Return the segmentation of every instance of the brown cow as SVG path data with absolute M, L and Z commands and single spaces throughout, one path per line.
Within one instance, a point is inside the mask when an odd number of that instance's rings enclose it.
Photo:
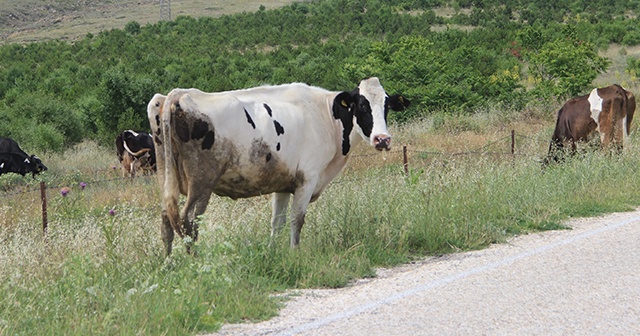
M 570 154 L 575 154 L 577 147 L 577 142 L 588 142 L 594 138 L 597 131 L 600 136 L 600 147 L 605 148 L 614 148 L 617 152 L 621 151 L 628 135 L 636 106 L 634 94 L 615 84 L 607 87 L 593 89 L 590 94 L 573 98 L 566 102 L 559 111 L 555 129 L 544 164 L 561 161 L 561 151 L 570 145 Z

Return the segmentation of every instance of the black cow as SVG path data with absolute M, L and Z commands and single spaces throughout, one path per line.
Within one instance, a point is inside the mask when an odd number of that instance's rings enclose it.
M 137 169 L 141 169 L 145 172 L 156 171 L 156 156 L 152 136 L 145 132 L 138 132 L 130 130 L 124 130 L 116 139 L 116 146 L 118 158 L 122 166 L 123 172 L 123 176 L 129 175 L 134 178 Z
M 34 178 L 35 175 L 47 170 L 47 168 L 36 155 L 32 155 L 30 156 L 24 152 L 14 140 L 6 137 L 0 137 L 0 175 L 7 173 L 16 173 L 24 176 L 30 172 Z

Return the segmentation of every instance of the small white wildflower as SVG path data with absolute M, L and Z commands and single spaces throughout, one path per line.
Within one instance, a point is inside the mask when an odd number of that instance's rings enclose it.
M 181 295 L 182 293 L 180 289 L 175 289 L 174 292 L 175 295 Z
M 136 293 L 137 293 L 137 289 L 136 288 L 132 288 L 128 290 L 126 294 L 127 298 L 128 298 Z
M 86 291 L 93 296 L 96 296 L 97 295 L 97 291 L 95 287 L 91 286 L 93 287 L 90 287 L 86 288 Z
M 155 290 L 158 286 L 157 282 L 156 284 L 151 285 L 149 288 L 145 289 L 146 290 L 142 293 L 144 294 L 149 293 Z
M 185 244 L 189 244 L 193 242 L 193 239 L 191 237 L 187 236 L 186 235 L 183 239 L 183 243 Z

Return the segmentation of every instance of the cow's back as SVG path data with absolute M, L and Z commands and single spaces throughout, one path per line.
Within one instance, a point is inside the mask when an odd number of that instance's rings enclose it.
M 4 137 L 0 137 L 0 153 L 13 154 L 17 154 L 22 156 L 25 158 L 29 156 L 21 149 L 17 143 L 17 142 L 10 138 Z

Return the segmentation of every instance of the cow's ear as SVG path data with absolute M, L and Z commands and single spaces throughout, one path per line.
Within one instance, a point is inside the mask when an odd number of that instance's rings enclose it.
M 409 107 L 410 103 L 410 101 L 401 95 L 400 94 L 396 94 L 389 97 L 388 98 L 388 104 L 391 109 L 395 111 L 401 111 Z
M 333 115 L 335 119 L 340 119 L 343 125 L 342 146 L 342 154 L 346 156 L 350 149 L 350 145 L 349 136 L 353 128 L 353 106 L 354 100 L 353 95 L 348 92 L 342 92 L 335 97 L 333 104 Z
M 342 92 L 336 96 L 334 100 L 332 110 L 333 108 L 333 115 L 335 119 L 340 119 L 346 114 L 351 114 L 351 108 L 354 100 L 352 95 L 348 92 Z

